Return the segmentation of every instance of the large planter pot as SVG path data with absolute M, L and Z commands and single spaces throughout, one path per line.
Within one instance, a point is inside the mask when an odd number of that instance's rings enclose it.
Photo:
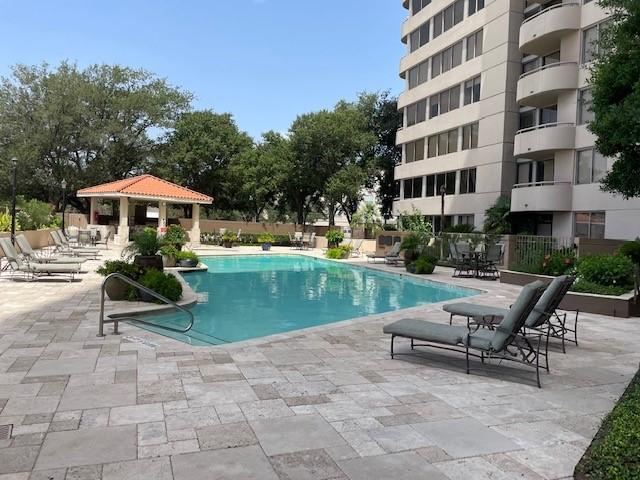
M 269 243 L 263 243 L 262 246 L 262 250 L 265 251 L 269 251 L 271 248 L 271 244 Z
M 178 266 L 185 268 L 193 268 L 197 266 L 198 262 L 197 260 L 189 259 L 183 259 L 178 261 Z
M 127 297 L 128 284 L 119 278 L 111 278 L 108 282 L 105 287 L 105 291 L 109 299 L 114 301 L 118 301 L 125 300 Z
M 162 255 L 162 258 L 163 266 L 167 268 L 175 267 L 176 265 L 176 259 L 174 256 L 170 256 Z
M 233 242 L 231 241 L 223 241 L 223 247 L 226 248 L 232 248 L 233 244 Z
M 134 257 L 134 263 L 144 269 L 153 268 L 162 271 L 163 269 L 163 260 L 161 255 L 157 255 L 147 256 L 138 255 Z

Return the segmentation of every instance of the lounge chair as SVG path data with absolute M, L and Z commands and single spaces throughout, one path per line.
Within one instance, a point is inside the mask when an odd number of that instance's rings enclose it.
M 576 309 L 573 328 L 567 327 L 567 313 L 558 314 L 557 310 L 564 297 L 574 282 L 576 277 L 563 275 L 555 278 L 549 285 L 528 317 L 524 325 L 526 329 L 548 334 L 548 336 L 562 340 L 562 351 L 566 354 L 565 342 L 568 341 L 577 344 L 577 331 L 578 313 Z M 445 305 L 442 309 L 450 313 L 450 325 L 454 316 L 462 316 L 467 318 L 467 322 L 492 328 L 507 315 L 509 309 L 500 308 L 469 303 L 454 303 Z M 573 333 L 573 339 L 566 338 L 566 333 Z M 547 359 L 547 371 L 548 369 L 548 357 Z
M 362 253 L 361 250 L 362 245 L 364 240 L 360 239 L 358 239 L 352 242 L 351 248 L 350 255 L 356 257 L 360 257 Z
M 19 234 L 14 238 L 17 244 L 26 260 L 30 262 L 41 263 L 64 264 L 78 264 L 86 262 L 86 258 L 70 256 L 58 256 L 54 255 L 46 256 L 40 255 L 36 253 L 31 246 L 27 238 L 23 234 Z
M 95 247 L 71 247 L 68 242 L 61 232 L 53 229 L 50 233 L 50 237 L 53 239 L 56 252 L 66 255 L 92 257 L 97 258 L 100 250 Z
M 402 319 L 385 326 L 383 332 L 391 335 L 391 358 L 399 354 L 394 351 L 394 341 L 396 337 L 411 339 L 411 350 L 421 346 L 439 348 L 464 353 L 466 357 L 466 373 L 470 372 L 470 357 L 475 356 L 483 360 L 494 358 L 513 361 L 535 369 L 537 385 L 541 387 L 539 372 L 539 362 L 542 333 L 525 334 L 522 330 L 526 320 L 544 291 L 544 283 L 537 281 L 525 286 L 507 314 L 500 323 L 492 330 L 475 327 L 475 331 L 469 326 L 455 326 L 430 322 L 414 318 Z M 427 343 L 416 344 L 415 339 Z
M 387 263 L 393 263 L 400 259 L 399 255 L 401 250 L 401 242 L 395 242 L 390 251 L 386 254 L 379 255 L 377 254 L 367 254 L 367 261 L 375 263 L 378 259 L 382 259 Z
M 491 279 L 498 279 L 500 274 L 497 266 L 500 262 L 502 258 L 502 246 L 498 244 L 490 246 L 487 250 L 486 255 L 479 260 L 479 267 L 480 273 L 484 279 L 486 277 L 491 277 Z
M 19 273 L 23 273 L 27 280 L 32 280 L 37 277 L 45 275 L 53 275 L 57 274 L 68 275 L 70 283 L 74 279 L 74 275 L 80 272 L 80 264 L 76 263 L 70 264 L 48 264 L 34 263 L 23 261 L 8 238 L 0 238 L 0 247 L 3 251 L 9 265 L 13 272 Z
M 465 276 L 468 276 L 470 271 L 473 271 L 473 266 L 469 257 L 464 255 L 458 251 L 456 244 L 450 242 L 449 245 L 450 255 L 454 265 L 453 277 L 459 277 L 463 276 L 463 271 Z

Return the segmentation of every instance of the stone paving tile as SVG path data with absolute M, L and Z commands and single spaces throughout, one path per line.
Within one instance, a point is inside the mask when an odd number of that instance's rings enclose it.
M 160 421 L 164 421 L 164 416 L 162 404 L 146 404 L 142 405 L 138 405 L 115 407 L 111 409 L 109 417 L 109 426 L 145 423 Z
M 205 427 L 197 429 L 197 437 L 202 450 L 225 448 L 232 448 L 251 445 L 259 443 L 249 424 L 245 422 L 238 423 L 224 424 Z
M 239 403 L 239 406 L 247 420 L 254 420 L 264 418 L 273 418 L 293 416 L 294 412 L 288 407 L 282 399 L 275 399 L 271 400 L 263 400 L 252 402 L 245 402 Z
M 58 406 L 59 401 L 59 397 L 22 397 L 18 398 L 10 398 L 2 411 L 2 416 L 9 416 L 48 413 L 55 412 Z
M 72 387 L 68 387 L 63 394 L 60 406 L 60 410 L 69 410 L 88 409 L 123 406 L 134 404 L 136 400 L 136 389 L 134 384 L 107 384 L 105 385 L 85 385 Z
M 101 480 L 102 470 L 103 470 L 102 465 L 91 465 L 88 466 L 71 467 L 67 469 L 66 474 L 65 480 Z
M 572 477 L 575 466 L 582 456 L 586 447 L 577 446 L 570 443 L 565 443 L 561 447 L 555 446 L 532 448 L 506 454 L 511 458 L 525 465 L 538 474 L 545 478 Z
M 228 480 L 279 480 L 268 460 L 260 448 L 256 446 L 249 446 L 236 448 L 213 450 L 173 456 L 172 461 L 174 480 L 209 480 L 218 478 Z
M 428 463 L 423 457 L 414 452 L 403 452 L 393 454 L 376 456 L 346 460 L 338 462 L 339 467 L 347 474 L 350 480 L 375 480 L 377 479 L 412 480 L 423 478 L 431 480 L 450 480 L 433 466 Z
M 323 450 L 311 450 L 307 451 L 274 456 L 269 459 L 274 469 L 281 480 L 325 480 L 346 479 L 345 475 L 332 458 Z
M 102 473 L 102 480 L 121 480 L 125 479 L 136 480 L 173 480 L 173 474 L 169 457 L 158 457 L 149 459 L 114 463 L 104 465 Z
M 136 449 L 136 425 L 115 427 L 83 429 L 73 431 L 49 433 L 46 438 L 36 464 L 35 468 L 39 470 L 75 466 L 89 465 L 135 459 L 137 454 Z
M 29 471 L 32 469 L 38 454 L 39 448 L 35 446 L 23 446 L 19 447 L 0 448 L 0 474 L 5 474 Z
M 332 426 L 317 415 L 301 415 L 297 416 L 253 421 L 250 424 L 259 440 L 260 444 L 267 455 L 275 455 L 342 445 L 346 442 L 335 430 Z

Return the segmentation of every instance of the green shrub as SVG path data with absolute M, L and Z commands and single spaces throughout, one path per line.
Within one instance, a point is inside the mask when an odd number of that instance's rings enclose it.
M 108 260 L 95 271 L 100 275 L 107 277 L 106 276 L 113 273 L 118 273 L 130 278 L 133 280 L 138 280 L 142 272 L 140 266 L 120 260 Z
M 335 229 L 327 231 L 325 235 L 327 241 L 329 246 L 337 247 L 344 239 L 344 235 L 343 231 Z
M 557 276 L 563 275 L 569 273 L 575 267 L 576 261 L 576 257 L 573 251 L 556 250 L 550 254 L 544 255 L 540 267 L 540 273 L 544 275 Z
M 571 286 L 571 291 L 583 293 L 587 293 L 618 296 L 629 292 L 632 287 L 628 286 L 607 286 L 581 279 L 579 279 Z
M 161 247 L 159 251 L 161 255 L 168 257 L 178 258 L 177 257 L 179 250 L 172 244 L 166 244 Z
M 141 231 L 134 234 L 131 239 L 133 243 L 123 250 L 123 254 L 128 258 L 138 255 L 143 256 L 155 256 L 163 245 L 162 239 L 157 235 L 157 231 L 151 227 L 147 227 Z
M 350 246 L 338 246 L 340 247 L 331 248 L 327 250 L 326 254 L 326 258 L 333 259 L 343 259 L 348 258 L 351 250 Z
M 237 239 L 237 233 L 232 231 L 226 231 L 222 236 L 222 240 L 225 242 L 235 242 Z
M 182 285 L 174 276 L 155 269 L 147 269 L 138 280 L 141 284 L 172 301 L 178 301 L 182 295 Z M 157 299 L 153 298 L 154 303 L 164 303 Z M 130 294 L 128 299 L 132 299 Z M 137 292 L 133 291 L 135 295 Z
M 181 260 L 190 260 L 199 261 L 199 257 L 195 252 L 191 251 L 181 251 L 176 253 L 176 260 L 180 261 Z
M 604 286 L 626 287 L 631 290 L 633 283 L 633 263 L 630 258 L 622 255 L 612 255 L 605 254 L 601 255 L 592 255 L 581 258 L 577 268 L 578 280 L 595 283 Z
M 270 233 L 262 233 L 264 234 L 260 234 L 257 238 L 257 242 L 261 244 L 273 244 L 275 240 L 275 236 Z
M 187 242 L 187 235 L 185 229 L 180 225 L 170 225 L 164 235 L 163 240 L 165 244 L 173 245 L 179 251 Z
M 0 232 L 10 232 L 11 228 L 12 215 L 10 214 L 8 209 L 6 209 L 2 212 L 0 212 Z M 16 220 L 16 230 L 20 230 L 21 228 L 18 217 Z
M 18 200 L 18 204 L 20 211 L 16 214 L 16 218 L 19 219 L 22 230 L 35 230 L 47 227 L 52 223 L 54 217 L 52 214 L 52 208 L 50 204 L 34 199 L 26 201 L 22 197 Z
M 640 372 L 638 372 L 615 407 L 604 420 L 600 429 L 584 456 L 575 468 L 576 478 L 583 479 L 630 480 L 640 478 Z
M 629 257 L 635 264 L 640 265 L 640 238 L 632 241 L 628 241 L 622 244 L 617 253 L 624 256 Z

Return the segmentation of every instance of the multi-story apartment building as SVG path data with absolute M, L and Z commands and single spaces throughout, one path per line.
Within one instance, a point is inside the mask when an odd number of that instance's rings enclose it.
M 396 189 L 395 213 L 416 208 L 433 219 L 436 230 L 440 229 L 441 195 L 444 191 L 445 224 L 467 223 L 481 228 L 485 211 L 501 195 L 510 195 L 514 220 L 519 230 L 541 235 L 631 238 L 640 235 L 640 200 L 627 200 L 600 191 L 598 183 L 614 160 L 602 157 L 594 148 L 595 138 L 585 127 L 593 114 L 589 110 L 588 66 L 595 52 L 599 29 L 607 19 L 607 13 L 591 0 L 537 3 L 527 0 L 403 0 L 410 14 L 402 26 L 402 39 L 407 45 L 407 53 L 400 62 L 400 74 L 407 84 L 398 104 L 404 115 L 404 125 L 397 135 L 397 143 L 403 145 L 403 160 L 395 169 Z

